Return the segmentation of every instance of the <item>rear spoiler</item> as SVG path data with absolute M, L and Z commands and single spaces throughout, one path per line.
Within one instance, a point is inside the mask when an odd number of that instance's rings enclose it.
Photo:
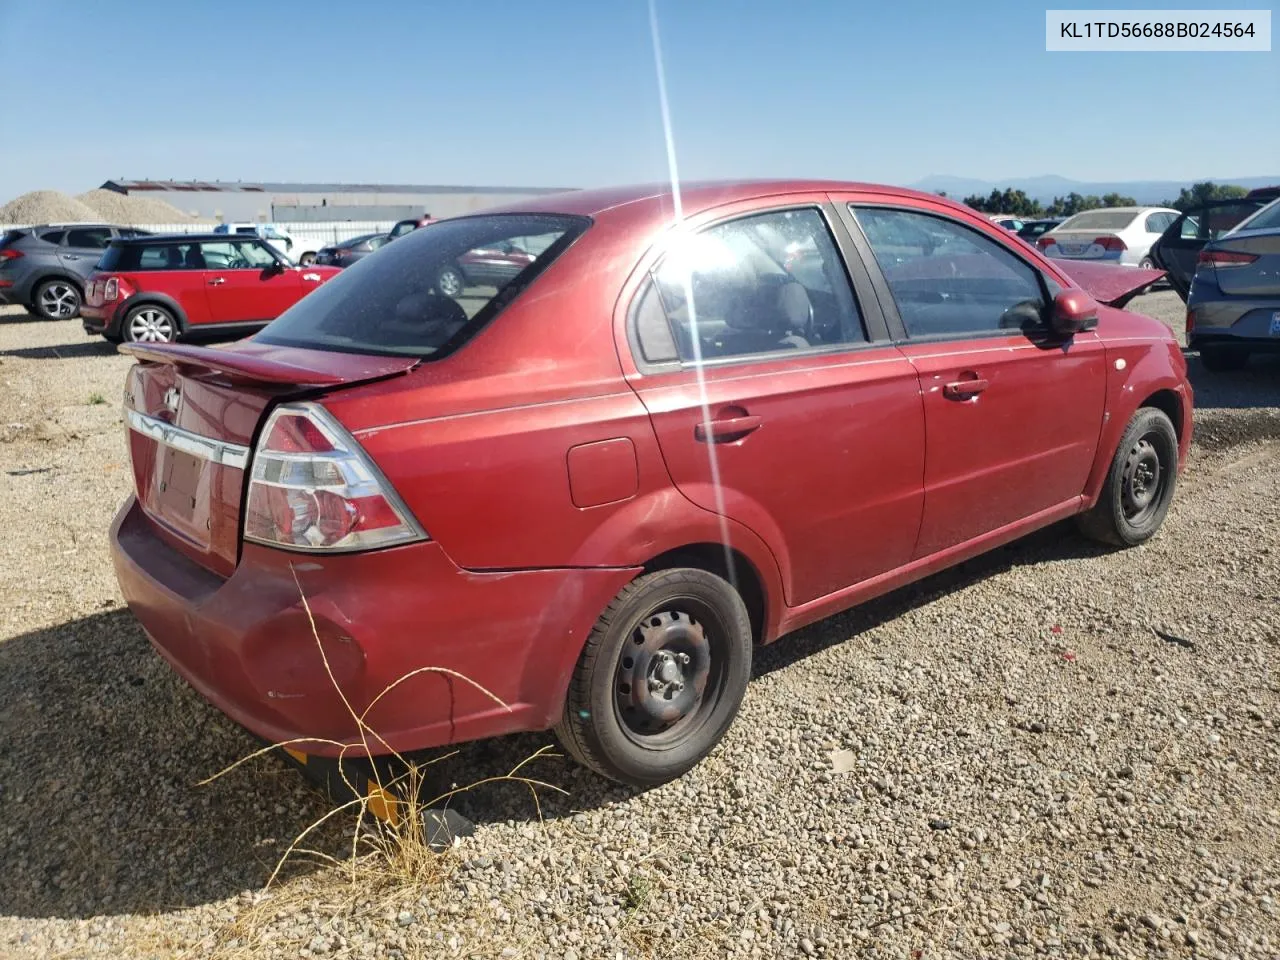
M 184 374 L 216 373 L 233 382 L 274 386 L 327 387 L 379 379 L 408 372 L 420 361 L 413 357 L 363 355 L 293 347 L 284 348 L 245 340 L 222 347 L 204 347 L 180 344 L 130 343 L 120 345 L 119 352 L 136 357 L 140 362 L 174 365 Z
M 1167 272 L 1163 270 L 1122 267 L 1116 265 L 1052 259 L 1053 266 L 1099 302 L 1113 307 L 1122 308 L 1135 297 L 1145 292 Z

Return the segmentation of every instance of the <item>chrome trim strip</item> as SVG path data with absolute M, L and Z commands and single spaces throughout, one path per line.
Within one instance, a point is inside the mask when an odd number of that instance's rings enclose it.
M 143 414 L 130 408 L 126 413 L 129 428 L 162 444 L 220 465 L 242 470 L 247 467 L 251 452 L 249 447 L 205 437 L 161 420 Z

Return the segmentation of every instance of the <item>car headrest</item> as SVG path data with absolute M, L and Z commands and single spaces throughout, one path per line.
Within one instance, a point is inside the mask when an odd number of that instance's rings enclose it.
M 811 315 L 810 301 L 804 287 L 793 280 L 780 285 L 769 283 L 755 285 L 741 290 L 723 315 L 727 325 L 732 329 L 780 332 L 790 330 L 802 331 L 806 329 Z

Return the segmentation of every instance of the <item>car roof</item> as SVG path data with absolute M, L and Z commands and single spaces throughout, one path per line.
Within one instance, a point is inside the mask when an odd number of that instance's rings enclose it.
M 675 196 L 669 182 L 662 182 L 570 191 L 542 195 L 468 215 L 539 213 L 585 216 L 633 226 L 669 221 L 673 218 Z M 679 196 L 683 215 L 689 217 L 735 202 L 796 193 L 857 192 L 875 193 L 910 200 L 932 202 L 974 215 L 975 211 L 950 198 L 902 187 L 861 182 L 817 179 L 747 179 L 714 181 L 694 181 L 680 184 Z
M 229 235 L 225 233 L 215 233 L 168 234 L 157 234 L 129 237 L 122 237 L 113 239 L 112 244 L 127 245 L 144 245 L 157 243 L 190 242 L 200 241 L 221 242 L 228 242 Z

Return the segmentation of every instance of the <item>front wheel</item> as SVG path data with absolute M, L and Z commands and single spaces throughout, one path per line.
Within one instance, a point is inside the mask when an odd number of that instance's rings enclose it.
M 1143 258 L 1139 264 L 1140 269 L 1159 269 L 1154 262 L 1152 258 L 1148 256 Z
M 700 762 L 719 742 L 738 712 L 751 671 L 752 633 L 746 606 L 737 591 L 720 576 L 696 568 L 676 568 L 643 575 L 624 588 L 600 617 L 587 640 L 568 689 L 563 716 L 556 729 L 558 740 L 577 761 L 611 779 L 637 787 L 650 787 L 675 779 Z
M 123 339 L 128 342 L 168 343 L 175 341 L 178 329 L 174 317 L 168 310 L 156 305 L 145 304 L 134 308 L 127 314 L 122 325 Z
M 1175 489 L 1178 461 L 1178 442 L 1175 428 L 1167 415 L 1159 409 L 1143 407 L 1134 415 L 1120 440 L 1097 504 L 1089 511 L 1078 518 L 1078 525 L 1085 535 L 1100 542 L 1123 547 L 1139 545 L 1154 536 L 1167 514 Z
M 299 265 L 304 266 L 309 266 L 314 264 L 316 257 L 315 253 L 311 252 L 308 252 L 301 255 L 299 259 Z

